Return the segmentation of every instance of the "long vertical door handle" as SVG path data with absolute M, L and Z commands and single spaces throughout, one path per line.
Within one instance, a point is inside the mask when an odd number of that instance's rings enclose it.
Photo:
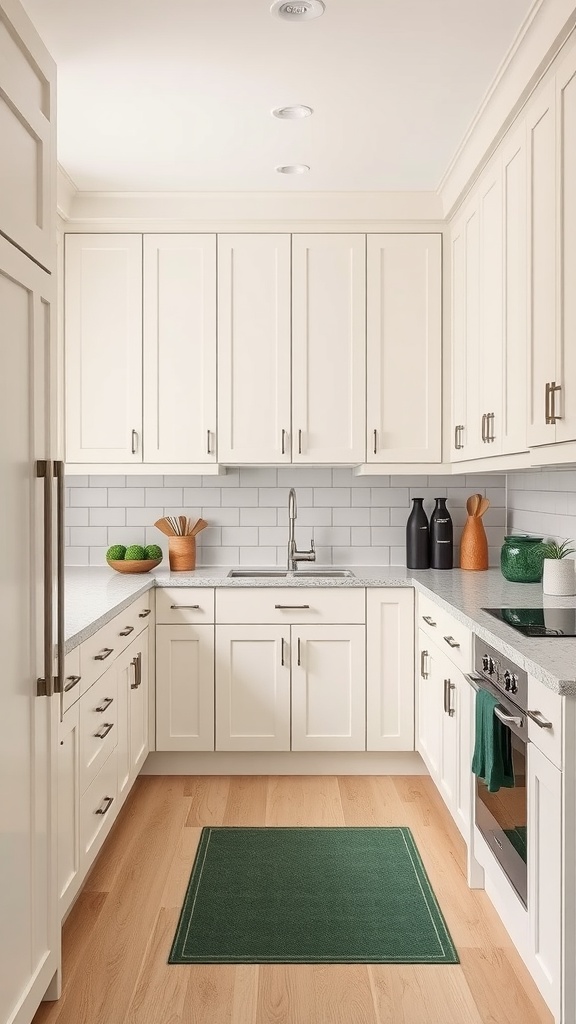
M 550 419 L 552 424 L 554 424 L 559 420 L 563 418 L 556 413 L 556 401 L 555 396 L 557 391 L 562 391 L 562 386 L 553 381 L 550 386 L 550 401 L 551 407 L 550 414 L 551 412 Z
M 545 422 L 547 425 L 551 424 L 550 405 L 550 399 L 551 385 L 548 381 L 545 386 Z
M 428 656 L 428 650 L 422 650 L 420 657 L 420 674 L 423 679 L 427 679 L 429 674 L 426 668 L 426 659 Z
M 443 709 L 445 713 L 449 714 L 449 695 L 450 679 L 444 679 L 443 705 Z
M 134 456 L 138 450 L 138 443 L 139 437 L 138 432 L 134 429 L 132 429 L 131 436 L 131 451 Z
M 53 589 L 52 585 L 53 561 L 52 526 L 52 511 L 53 465 L 51 460 L 38 460 L 36 466 L 36 477 L 44 481 L 43 504 L 43 575 L 43 613 L 44 625 L 43 648 L 44 676 L 37 679 L 37 696 L 52 696 L 54 692 L 53 663 Z
M 64 670 L 65 648 L 64 628 L 65 618 L 65 595 L 64 564 L 65 557 L 64 492 L 65 477 L 64 472 L 64 463 L 58 459 L 53 465 L 53 472 L 56 479 L 57 519 L 57 657 L 57 674 L 55 678 L 54 692 L 63 694 L 64 688 Z
M 302 431 L 300 428 L 298 431 L 298 453 L 302 455 Z
M 301 667 L 301 639 L 302 638 L 298 637 L 297 642 L 297 665 Z
M 285 456 L 285 448 L 286 432 L 285 428 L 282 428 L 281 435 L 281 454 Z
M 377 430 L 376 427 L 373 431 L 373 452 L 375 456 L 377 453 Z
M 284 646 L 285 642 L 284 637 L 281 637 L 281 667 L 285 667 L 284 650 Z
M 212 454 L 211 449 L 211 433 L 210 429 L 207 429 L 207 454 L 210 455 Z
M 481 438 L 483 443 L 486 443 L 488 439 L 487 436 L 487 414 L 483 414 L 482 417 Z
M 452 704 L 451 698 L 452 692 L 456 690 L 456 685 L 449 680 L 448 681 L 448 713 L 449 717 L 454 717 L 456 712 L 455 708 Z

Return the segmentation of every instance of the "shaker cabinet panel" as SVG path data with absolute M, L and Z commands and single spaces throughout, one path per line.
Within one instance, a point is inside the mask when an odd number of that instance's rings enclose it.
M 290 627 L 246 625 L 216 627 L 216 750 L 246 750 L 257 751 L 290 750 Z
M 292 655 L 292 750 L 323 751 L 366 750 L 365 647 L 365 627 L 358 625 L 347 626 L 321 625 L 317 626 L 293 626 L 291 631 Z
M 226 234 L 218 236 L 218 459 L 223 463 L 248 464 L 289 462 L 291 449 L 291 381 L 290 350 L 291 346 L 290 271 L 291 238 L 289 234 Z
M 144 236 L 143 301 L 144 393 L 144 461 L 148 463 L 207 463 L 216 461 L 216 235 L 169 234 Z
M 404 590 L 369 588 L 367 594 L 366 638 L 367 642 L 367 702 L 366 713 L 368 750 L 395 750 L 406 751 L 414 749 L 414 593 L 412 589 Z
M 559 326 L 556 380 L 561 389 L 556 395 L 556 411 L 559 417 L 556 427 L 556 440 L 560 442 L 576 440 L 576 294 L 574 286 L 576 279 L 576 53 L 573 49 L 560 67 L 557 77 L 557 102 L 560 150 L 560 276 L 561 316 Z
M 71 463 L 142 463 L 142 236 L 134 234 L 67 234 L 65 242 L 65 386 L 66 408 L 66 462 Z
M 175 750 L 214 750 L 214 625 L 182 624 L 178 625 L 158 625 L 156 632 L 156 749 L 160 751 Z
M 378 234 L 367 237 L 367 462 L 441 462 L 441 390 L 442 294 L 441 281 L 442 239 L 440 234 Z
M 292 393 L 293 415 L 292 460 L 297 463 L 355 464 L 365 461 L 366 278 L 365 267 L 366 236 L 354 234 L 295 234 L 292 239 Z
M 531 742 L 528 746 L 528 893 L 529 939 L 535 979 L 556 1019 L 560 1019 L 562 927 L 562 830 L 560 826 L 562 819 L 562 773 Z

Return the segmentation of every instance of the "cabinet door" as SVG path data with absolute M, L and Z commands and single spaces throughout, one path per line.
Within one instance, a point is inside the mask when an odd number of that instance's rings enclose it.
M 130 736 L 130 711 L 132 687 L 136 684 L 136 650 L 136 640 L 117 657 L 114 667 L 116 673 L 117 693 L 117 759 L 118 781 L 118 799 L 120 803 L 125 799 L 129 791 L 131 783 Z
M 485 457 L 499 454 L 502 446 L 503 360 L 503 215 L 501 161 L 498 154 L 484 174 L 479 190 L 478 199 L 480 222 L 480 334 L 478 355 L 479 367 L 479 376 L 475 382 L 471 380 L 469 386 L 478 389 L 480 399 L 476 414 L 480 417 L 479 430 L 481 447 L 477 454 Z M 485 425 L 482 430 L 482 415 L 486 416 Z
M 477 195 L 468 209 L 465 225 L 465 263 L 466 267 L 465 290 L 466 375 L 466 412 L 467 418 L 463 436 L 464 448 L 461 455 L 469 459 L 481 457 L 486 454 L 483 448 L 481 426 L 483 409 L 481 409 L 479 388 L 480 374 L 480 339 L 481 291 L 480 230 L 480 211 Z
M 576 55 L 573 48 L 557 73 L 557 104 L 560 153 L 560 290 L 561 314 L 559 328 L 556 380 L 561 386 L 561 391 L 555 395 L 555 408 L 560 418 L 556 426 L 556 441 L 576 440 L 576 297 L 574 285 L 576 278 Z
M 346 626 L 292 626 L 292 749 L 313 751 L 330 750 L 366 750 L 366 738 L 365 627 L 360 625 Z
M 534 960 L 533 967 L 537 983 L 556 1019 L 559 1019 L 560 999 L 562 876 L 562 831 L 559 824 L 562 819 L 562 774 L 541 752 L 534 744 L 530 742 L 528 750 L 528 906 L 531 950 Z
M 60 920 L 64 917 L 81 884 L 80 861 L 79 807 L 80 793 L 80 777 L 79 704 L 77 701 L 64 715 L 58 729 L 58 779 L 57 784 L 58 828 L 58 848 L 57 859 L 59 912 Z
M 210 625 L 159 625 L 156 631 L 156 749 L 160 751 L 175 750 L 214 750 L 214 627 Z
M 56 172 L 56 65 L 18 3 L 0 4 L 0 137 L 0 222 L 3 234 L 47 269 L 51 269 L 55 259 L 54 236 L 56 208 L 55 186 Z
M 504 274 L 503 357 L 502 361 L 503 383 L 502 418 L 499 434 L 502 454 L 522 452 L 526 449 L 526 367 L 528 347 L 528 288 L 527 223 L 528 219 L 526 125 L 524 120 L 504 145 L 502 155 L 503 220 L 503 268 Z
M 134 684 L 130 688 L 130 705 L 129 709 L 130 731 L 130 762 L 131 780 L 134 781 L 146 759 L 149 751 L 149 632 L 147 628 L 131 646 L 135 649 L 135 655 L 136 660 Z
M 208 463 L 216 461 L 216 235 L 148 235 L 144 237 L 143 337 L 144 341 L 144 461 L 148 463 Z
M 466 445 L 468 417 L 467 408 L 467 358 L 466 335 L 466 218 L 464 217 L 452 225 L 451 237 L 452 253 L 452 303 L 451 374 L 452 425 L 451 446 L 451 461 L 455 462 L 467 458 Z
M 105 234 L 98 235 L 68 234 L 65 240 L 65 285 L 66 461 L 70 463 L 138 463 L 142 461 L 142 236 L 134 234 L 123 235 Z
M 556 426 L 546 423 L 546 414 L 549 407 L 546 397 L 546 387 L 555 380 L 557 323 L 556 315 L 557 235 L 555 93 L 553 81 L 549 86 L 540 91 L 534 103 L 529 106 L 527 113 L 529 180 L 529 276 L 531 299 L 529 317 L 529 345 L 528 368 L 529 377 L 528 442 L 530 446 L 554 443 L 556 436 Z
M 367 646 L 367 750 L 414 750 L 414 592 L 410 589 L 368 589 L 366 634 Z
M 440 657 L 435 646 L 424 632 L 419 629 L 418 638 L 418 673 L 417 738 L 416 747 L 426 764 L 434 781 L 439 782 L 441 767 L 442 720 L 443 710 L 443 680 L 441 672 Z
M 367 236 L 367 462 L 441 462 L 441 438 L 442 240 L 439 234 L 390 234 Z
M 290 630 L 287 626 L 216 626 L 216 750 L 290 750 Z
M 230 464 L 284 463 L 290 461 L 291 434 L 290 385 L 290 343 L 291 320 L 290 297 L 290 235 L 242 234 L 218 236 L 218 455 L 220 462 Z
M 294 462 L 305 463 L 353 464 L 365 462 L 365 352 L 366 346 L 365 313 L 366 293 L 365 252 L 366 240 L 364 235 L 293 235 L 292 272 L 292 387 L 293 421 L 292 457 Z

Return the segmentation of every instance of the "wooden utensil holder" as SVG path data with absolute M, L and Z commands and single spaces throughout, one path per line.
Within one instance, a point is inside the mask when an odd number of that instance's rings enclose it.
M 194 570 L 196 566 L 196 541 L 194 536 L 175 536 L 169 538 L 169 558 L 170 570 L 173 572 Z

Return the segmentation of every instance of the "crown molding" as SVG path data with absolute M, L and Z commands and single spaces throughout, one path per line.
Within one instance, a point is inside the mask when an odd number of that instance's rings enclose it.
M 78 194 L 78 188 L 73 180 L 62 165 L 58 163 L 57 168 L 56 196 L 57 208 L 57 212 L 62 221 L 69 221 L 71 214 L 73 205 L 75 198 Z

